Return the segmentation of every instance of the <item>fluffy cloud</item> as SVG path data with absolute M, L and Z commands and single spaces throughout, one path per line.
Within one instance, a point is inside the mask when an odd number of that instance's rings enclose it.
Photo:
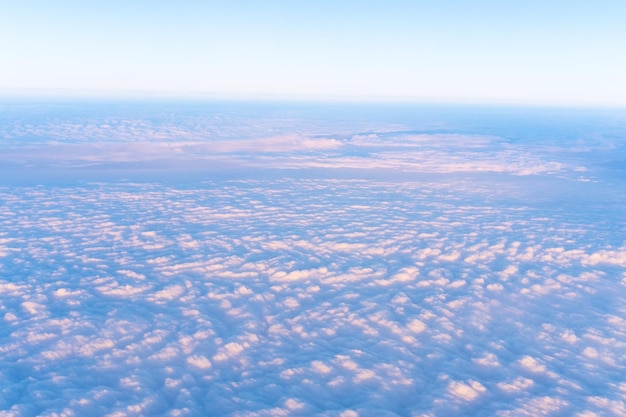
M 343 415 L 545 415 L 551 413 L 582 415 L 624 414 L 623 360 L 626 354 L 623 287 L 625 278 L 623 188 L 597 170 L 572 170 L 580 161 L 508 141 L 496 134 L 409 134 L 399 126 L 382 127 L 360 122 L 352 126 L 315 127 L 300 120 L 274 130 L 269 122 L 249 119 L 206 127 L 192 116 L 187 125 L 166 127 L 162 119 L 102 124 L 38 121 L 26 131 L 12 125 L 12 136 L 49 132 L 55 140 L 83 136 L 66 145 L 81 145 L 81 152 L 107 162 L 158 157 L 170 162 L 188 154 L 208 162 L 217 153 L 252 166 L 266 164 L 272 168 L 333 167 L 336 171 L 252 171 L 168 179 L 144 172 L 134 181 L 69 181 L 31 186 L 3 180 L 0 191 L 0 415 Z M 14 147 L 7 155 L 66 163 L 71 158 L 62 154 L 28 156 L 25 148 Z M 113 134 L 131 142 L 146 134 L 140 147 L 107 146 Z M 594 188 L 579 180 L 581 173 L 594 177 Z M 135 155 L 148 140 L 154 142 L 143 157 Z M 346 174 L 341 167 L 359 168 L 358 175 Z M 39 141 L 40 149 L 54 150 L 53 144 Z

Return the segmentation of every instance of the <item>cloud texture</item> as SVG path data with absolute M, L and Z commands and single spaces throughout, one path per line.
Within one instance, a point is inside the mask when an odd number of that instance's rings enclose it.
M 380 175 L 370 179 L 296 174 L 290 169 L 271 177 L 256 178 L 260 171 L 249 167 L 247 178 L 211 178 L 181 183 L 161 181 L 112 181 L 0 186 L 0 416 L 146 415 L 163 416 L 233 415 L 237 416 L 324 415 L 328 416 L 551 415 L 626 415 L 626 384 L 623 379 L 626 356 L 626 269 L 625 218 L 618 187 L 611 193 L 595 193 L 567 167 L 576 165 L 562 156 L 551 155 L 560 168 L 523 176 L 516 167 L 483 177 L 472 168 L 473 177 L 453 170 L 455 153 L 505 146 L 491 136 L 428 136 L 391 138 L 384 152 L 400 151 L 392 158 L 422 158 L 439 171 L 421 177 Z M 381 146 L 383 133 L 360 138 L 354 134 L 308 146 L 303 138 L 294 141 L 306 149 L 302 155 L 291 146 L 271 163 L 290 165 L 296 158 L 324 160 L 320 154 L 305 155 L 311 149 L 330 153 L 350 146 L 369 149 Z M 545 166 L 548 155 L 536 155 L 537 165 L 523 158 L 522 147 L 504 152 L 523 166 Z M 369 160 L 372 168 L 390 158 L 358 154 L 336 157 Z M 493 153 L 484 156 L 480 166 L 509 166 Z M 433 148 L 428 155 L 404 153 L 417 146 Z M 593 170 L 596 187 L 608 187 L 608 180 Z

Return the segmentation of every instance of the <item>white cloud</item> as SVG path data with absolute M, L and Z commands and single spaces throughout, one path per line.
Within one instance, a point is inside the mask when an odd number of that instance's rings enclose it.
M 532 372 L 537 373 L 545 373 L 547 370 L 546 366 L 538 361 L 537 359 L 530 356 L 525 356 L 518 361 L 522 366 Z
M 418 319 L 412 319 L 407 325 L 407 327 L 411 332 L 418 333 L 418 334 L 426 330 L 427 326 L 425 323 Z
M 468 381 L 467 383 L 455 381 L 451 381 L 447 388 L 449 392 L 454 398 L 466 401 L 471 401 L 475 400 L 482 394 L 487 391 L 485 387 L 478 381 Z
M 107 285 L 101 286 L 96 287 L 96 289 L 103 294 L 116 297 L 132 297 L 147 291 L 152 287 L 149 285 L 140 286 L 124 285 L 120 285 L 116 282 L 112 282 Z
M 34 315 L 39 314 L 45 311 L 46 307 L 42 304 L 35 302 L 30 301 L 26 301 L 21 303 L 21 307 L 28 313 Z
M 197 368 L 204 369 L 209 369 L 213 366 L 212 365 L 209 359 L 203 356 L 199 355 L 194 355 L 187 358 L 187 363 Z
M 498 359 L 496 355 L 492 353 L 487 353 L 482 357 L 473 359 L 472 361 L 480 365 L 493 367 L 494 366 L 500 366 L 499 360 Z
M 230 342 L 219 349 L 219 353 L 213 357 L 213 360 L 218 361 L 222 361 L 236 356 L 243 352 L 245 348 L 243 345 L 236 342 Z
M 520 377 L 510 382 L 502 382 L 497 384 L 498 388 L 504 391 L 513 393 L 526 390 L 534 385 L 534 381 L 530 379 L 522 377 Z
M 325 374 L 327 374 L 331 372 L 333 368 L 325 364 L 321 361 L 313 361 L 311 365 L 313 370 L 318 373 Z
M 582 257 L 581 262 L 584 265 L 592 265 L 605 264 L 621 266 L 626 266 L 626 250 L 602 250 Z
M 15 295 L 19 294 L 27 288 L 27 287 L 23 285 L 19 285 L 11 282 L 0 282 L 0 294 Z
M 543 396 L 530 399 L 525 404 L 515 409 L 501 412 L 497 415 L 506 416 L 528 416 L 528 417 L 540 415 L 549 415 L 569 406 L 568 402 L 562 399 L 548 396 Z
M 181 285 L 171 285 L 159 291 L 157 291 L 152 295 L 148 298 L 154 301 L 161 302 L 177 299 L 185 292 L 185 288 Z
M 141 274 L 131 270 L 118 270 L 117 273 L 122 275 L 128 278 L 131 278 L 137 280 L 145 280 L 146 276 L 143 274 Z
M 335 125 L 289 129 L 264 121 L 232 122 L 222 131 L 189 114 L 190 126 L 156 126 L 156 119 L 136 120 L 119 127 L 36 121 L 27 131 L 64 141 L 80 133 L 80 143 L 33 143 L 30 155 L 21 144 L 0 157 L 5 162 L 13 156 L 33 167 L 87 164 L 106 180 L 98 182 L 73 181 L 39 186 L 0 185 L 0 367 L 3 380 L 0 410 L 18 415 L 144 414 L 149 415 L 269 415 L 326 414 L 450 415 L 482 413 L 492 415 L 543 415 L 551 413 L 621 415 L 626 397 L 619 375 L 626 352 L 623 285 L 623 213 L 606 207 L 620 207 L 623 191 L 614 180 L 610 193 L 593 161 L 578 161 L 579 155 L 522 146 L 517 139 L 497 135 L 406 134 L 410 126 Z M 595 177 L 589 189 L 577 179 L 582 174 Z M 122 171 L 96 164 L 121 162 Z M 111 180 L 119 172 L 138 181 Z M 162 160 L 152 172 L 142 163 Z M 307 172 L 306 167 L 329 167 Z

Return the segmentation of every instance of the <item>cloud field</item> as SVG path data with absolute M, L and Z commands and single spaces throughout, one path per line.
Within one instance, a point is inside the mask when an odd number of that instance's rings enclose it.
M 398 126 L 380 124 L 376 133 L 361 134 L 358 122 L 353 132 L 337 126 L 337 135 L 277 132 L 276 140 L 262 139 L 263 152 L 248 137 L 241 146 L 226 142 L 219 151 L 195 150 L 199 159 L 225 155 L 248 169 L 245 178 L 200 178 L 186 182 L 114 180 L 47 184 L 0 184 L 0 416 L 140 416 L 288 416 L 297 415 L 354 416 L 626 416 L 626 233 L 623 186 L 616 188 L 609 176 L 594 161 L 580 157 L 582 150 L 555 153 L 528 148 L 491 134 L 398 133 Z M 79 155 L 98 155 L 106 163 L 114 159 L 85 145 Z M 43 156 L 51 165 L 74 158 L 62 153 Z M 351 178 L 339 173 L 352 163 L 363 171 Z M 32 163 L 25 144 L 9 147 Z M 305 168 L 327 163 L 325 176 Z M 263 162 L 280 172 L 261 176 Z M 392 168 L 398 175 L 378 174 L 381 168 Z M 93 142 L 105 147 L 116 142 L 98 139 Z

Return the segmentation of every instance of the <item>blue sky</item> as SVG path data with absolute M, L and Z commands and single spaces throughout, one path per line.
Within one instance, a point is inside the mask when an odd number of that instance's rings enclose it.
M 64 1 L 3 2 L 0 18 L 0 91 L 5 94 L 139 95 L 148 94 L 195 96 L 361 99 L 522 102 L 539 103 L 626 105 L 626 85 L 621 78 L 626 71 L 626 58 L 622 48 L 626 43 L 626 3 L 619 1 L 535 1 L 513 2 L 491 1 L 385 1 L 263 1 L 187 1 L 174 3 L 163 1 Z

